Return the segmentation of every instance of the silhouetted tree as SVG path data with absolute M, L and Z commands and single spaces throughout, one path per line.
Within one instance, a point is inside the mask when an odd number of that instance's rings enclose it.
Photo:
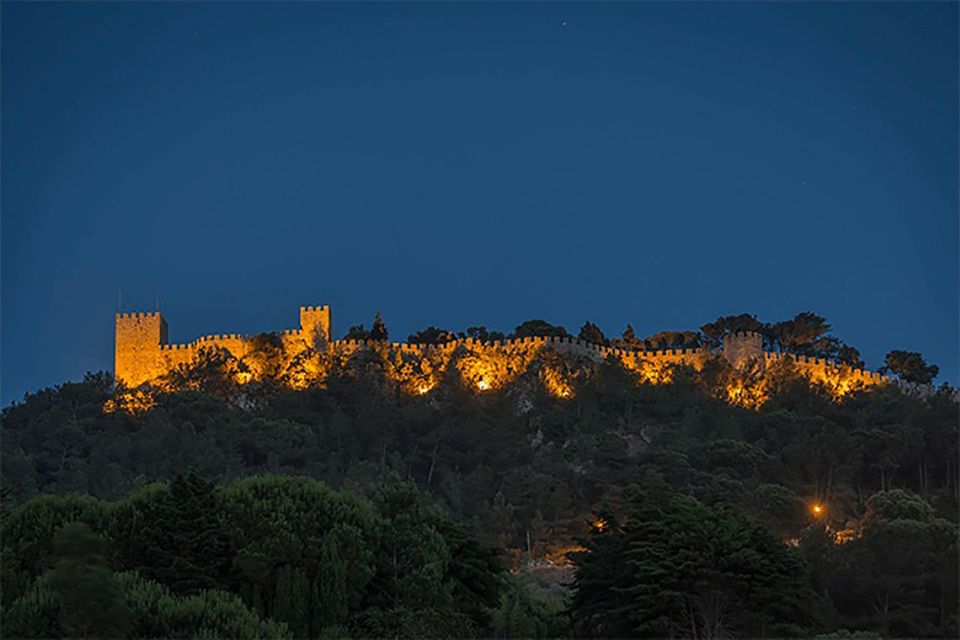
M 645 348 L 654 350 L 658 350 L 676 348 L 694 348 L 699 347 L 701 342 L 699 333 L 691 331 L 677 332 L 679 331 L 665 331 L 658 333 L 643 340 Z
M 358 340 L 362 341 L 370 339 L 370 333 L 365 328 L 363 324 L 351 326 L 343 338 L 347 340 Z
M 843 363 L 853 367 L 862 369 L 865 365 L 860 353 L 858 349 L 841 343 L 834 356 L 838 360 Z
M 47 584 L 51 592 L 59 602 L 59 623 L 64 636 L 79 638 L 123 636 L 131 623 L 131 613 L 124 601 L 113 572 L 107 560 L 108 548 L 106 541 L 91 531 L 85 523 L 75 522 L 62 527 L 54 542 L 54 555 L 58 558 L 54 567 L 47 577 Z
M 693 498 L 671 492 L 665 486 L 653 492 L 641 491 L 632 496 L 627 520 L 620 525 L 614 518 L 599 516 L 583 552 L 574 554 L 576 591 L 571 608 L 574 620 L 582 630 L 599 637 L 675 637 L 688 634 L 696 639 L 735 636 L 764 637 L 798 634 L 808 623 L 809 602 L 813 595 L 806 583 L 802 559 L 769 532 L 721 505 L 704 505 Z
M 611 345 L 624 349 L 645 349 L 646 347 L 643 341 L 637 338 L 634 328 L 631 324 L 627 324 L 625 329 L 619 338 L 611 340 Z
M 466 336 L 483 342 L 496 341 L 501 341 L 505 339 L 505 334 L 498 331 L 488 331 L 485 326 L 471 326 L 466 329 Z
M 558 325 L 553 325 L 543 320 L 535 319 L 526 321 L 517 326 L 514 333 L 515 338 L 534 337 L 549 337 L 553 336 L 562 337 L 569 335 L 563 327 Z
M 410 335 L 407 339 L 407 343 L 424 344 L 441 344 L 452 341 L 457 339 L 457 334 L 444 329 L 440 329 L 431 325 L 430 327 Z
M 380 341 L 387 341 L 389 337 L 387 328 L 379 312 L 375 316 L 374 322 L 369 335 L 370 339 Z
M 609 342 L 600 328 L 591 322 L 587 321 L 580 329 L 578 337 L 582 340 L 592 343 L 606 346 Z
M 136 502 L 117 519 L 118 543 L 118 555 L 128 567 L 136 568 L 142 575 L 166 585 L 175 593 L 194 594 L 203 589 L 220 587 L 227 571 L 227 534 L 218 516 L 213 483 L 206 481 L 191 471 L 188 475 L 176 477 L 169 487 L 149 495 L 149 498 Z
M 830 326 L 823 317 L 811 312 L 800 312 L 793 319 L 780 322 L 773 325 L 772 332 L 781 349 L 786 352 L 805 355 L 825 355 L 836 348 L 835 344 L 831 350 L 831 342 L 823 342 L 826 335 L 830 330 Z M 817 354 L 818 346 L 821 353 Z
M 762 323 L 758 321 L 754 315 L 745 313 L 735 316 L 724 316 L 719 318 L 713 322 L 703 325 L 700 330 L 704 343 L 714 347 L 722 345 L 723 337 L 732 333 L 744 331 L 751 331 L 762 332 L 764 327 Z
M 939 367 L 935 365 L 927 365 L 921 353 L 898 350 L 893 350 L 888 353 L 885 360 L 885 366 L 880 369 L 881 373 L 891 372 L 906 382 L 925 384 L 932 382 L 939 372 Z

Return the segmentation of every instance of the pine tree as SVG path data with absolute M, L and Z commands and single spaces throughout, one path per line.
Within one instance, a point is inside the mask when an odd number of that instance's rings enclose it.
M 107 548 L 105 541 L 91 531 L 87 525 L 82 523 L 69 523 L 60 530 L 54 543 L 54 550 L 59 559 L 48 577 L 48 587 L 60 604 L 59 622 L 64 637 L 117 637 L 123 635 L 132 622 L 130 610 L 124 602 L 114 574 L 106 560 Z
M 175 478 L 168 488 L 154 492 L 137 505 L 130 517 L 120 552 L 125 567 L 137 570 L 144 576 L 166 585 L 177 594 L 193 594 L 202 590 L 222 586 L 230 558 L 225 530 L 219 518 L 213 483 L 207 482 L 191 471 L 188 475 Z
M 587 321 L 580 329 L 578 337 L 582 340 L 595 344 L 607 346 L 608 341 L 600 328 L 591 322 Z
M 293 637 L 307 637 L 309 633 L 309 599 L 311 587 L 310 582 L 303 570 L 299 568 L 285 565 L 277 571 L 277 580 L 274 598 L 273 618 L 286 623 L 293 633 Z
M 369 334 L 371 340 L 384 341 L 388 341 L 388 331 L 379 311 L 375 317 L 374 322 Z
M 346 579 L 347 565 L 343 556 L 340 540 L 342 528 L 335 527 L 324 537 L 320 553 L 320 569 L 318 591 L 318 606 L 320 613 L 321 627 L 343 624 L 346 620 L 347 614 L 347 594 Z

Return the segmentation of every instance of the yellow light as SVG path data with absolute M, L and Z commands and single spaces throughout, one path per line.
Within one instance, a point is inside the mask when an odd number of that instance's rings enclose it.
M 425 385 L 423 385 L 418 388 L 418 392 L 420 395 L 424 395 L 430 391 L 430 387 Z
M 819 516 L 823 514 L 824 510 L 824 506 L 818 503 L 816 503 L 812 505 L 812 511 L 815 515 Z
M 482 391 L 489 389 L 489 383 L 485 380 L 481 379 L 477 384 L 478 389 Z
M 597 531 L 602 532 L 606 529 L 608 525 L 607 521 L 601 518 L 593 520 L 592 525 Z

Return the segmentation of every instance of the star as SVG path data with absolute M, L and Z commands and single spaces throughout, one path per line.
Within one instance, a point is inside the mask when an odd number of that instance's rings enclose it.
M 567 26 L 567 22 L 565 20 L 561 22 L 561 26 L 565 28 Z

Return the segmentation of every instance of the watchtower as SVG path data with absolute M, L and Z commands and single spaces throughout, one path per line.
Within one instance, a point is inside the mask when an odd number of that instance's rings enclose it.
M 763 363 L 763 339 L 761 334 L 753 331 L 734 332 L 723 337 L 723 354 L 730 364 L 738 369 L 743 369 L 752 361 Z
M 331 310 L 327 304 L 322 306 L 310 306 L 300 307 L 300 322 L 301 334 L 304 340 L 311 346 L 325 345 L 331 341 L 332 337 Z
M 129 387 L 135 387 L 162 374 L 158 369 L 161 352 L 161 346 L 167 344 L 168 334 L 167 323 L 159 312 L 143 312 L 139 313 L 116 313 L 115 340 L 115 375 L 117 382 L 122 382 Z

